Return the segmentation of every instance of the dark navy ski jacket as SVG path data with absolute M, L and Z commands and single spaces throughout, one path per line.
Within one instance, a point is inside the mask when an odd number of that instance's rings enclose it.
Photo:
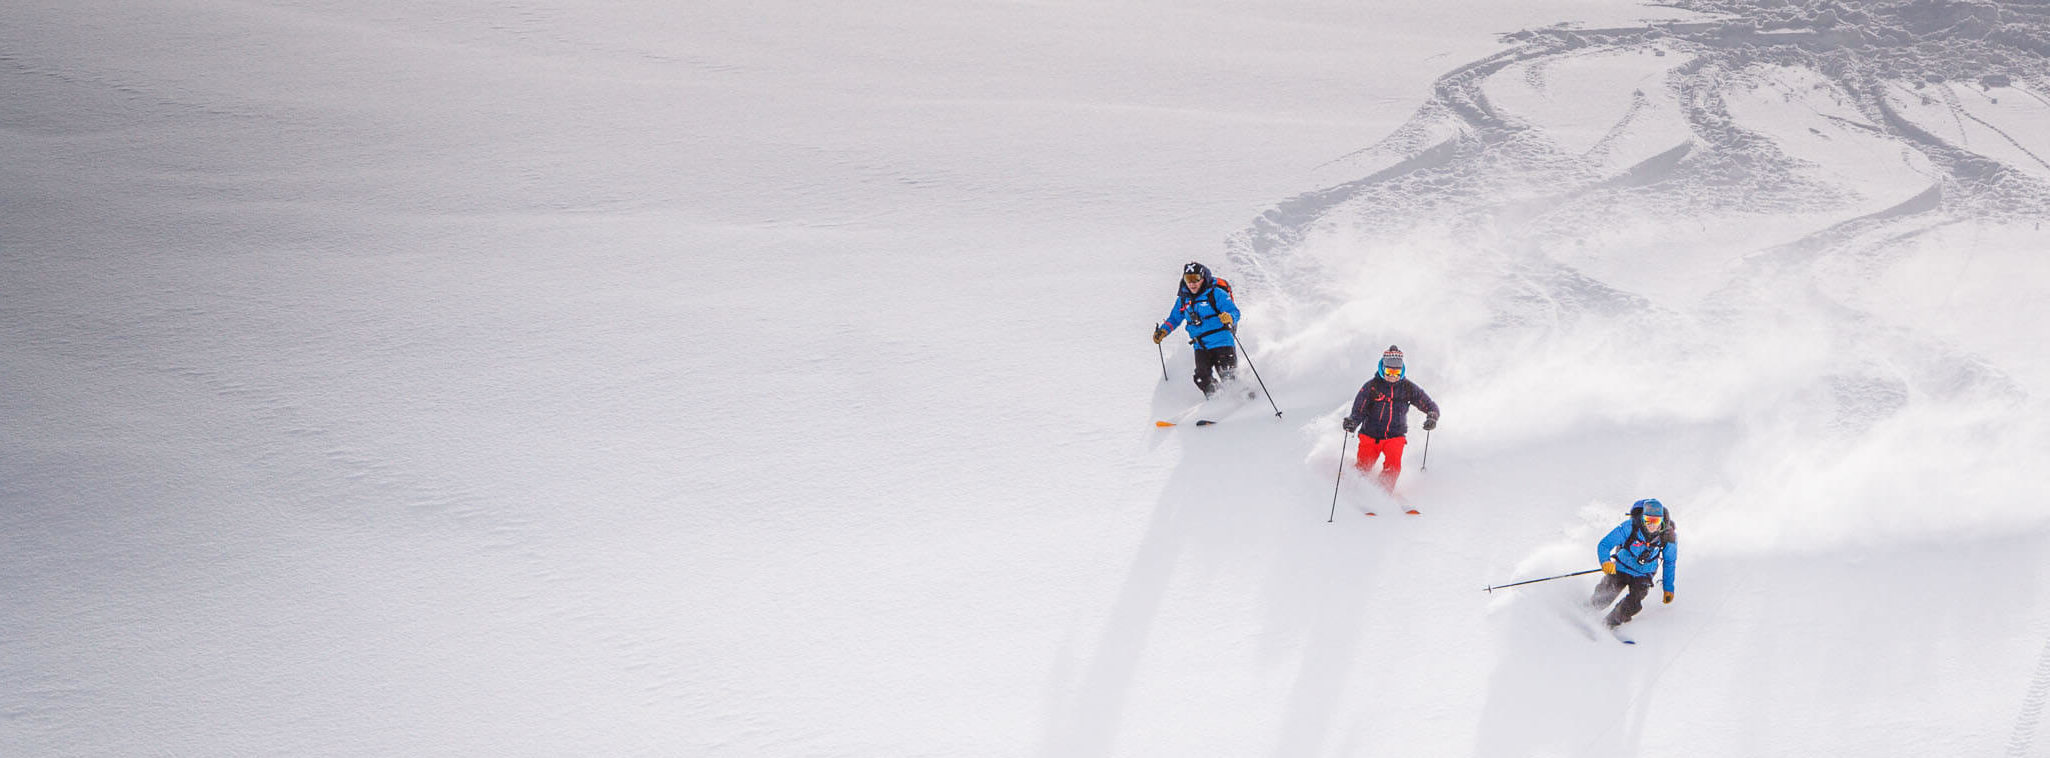
M 1676 529 L 1670 519 L 1664 523 L 1660 540 L 1644 533 L 1634 518 L 1622 523 L 1610 531 L 1597 546 L 1597 561 L 1604 562 L 1614 559 L 1618 573 L 1636 577 L 1648 577 L 1662 569 L 1662 587 L 1665 592 L 1674 592 L 1677 555 Z
M 1356 422 L 1358 433 L 1373 439 L 1388 439 L 1407 435 L 1407 410 L 1412 406 L 1425 412 L 1429 418 L 1438 418 L 1440 407 L 1419 387 L 1406 378 L 1392 384 L 1377 375 L 1363 386 L 1356 396 L 1348 420 Z
M 1186 319 L 1188 333 L 1193 347 L 1208 349 L 1235 345 L 1234 334 L 1216 317 L 1219 312 L 1230 313 L 1235 323 L 1241 315 L 1229 291 L 1217 286 L 1214 279 L 1206 278 L 1202 289 L 1192 294 L 1184 288 L 1178 288 L 1179 295 L 1168 317 L 1159 327 L 1171 332 Z

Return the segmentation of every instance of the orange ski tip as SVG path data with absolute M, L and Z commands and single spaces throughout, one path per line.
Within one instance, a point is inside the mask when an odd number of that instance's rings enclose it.
M 1163 421 L 1156 421 L 1156 427 L 1169 427 L 1176 426 L 1175 422 Z

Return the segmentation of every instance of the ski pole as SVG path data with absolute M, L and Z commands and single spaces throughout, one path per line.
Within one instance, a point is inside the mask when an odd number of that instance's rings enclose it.
M 1263 392 L 1268 398 L 1277 418 L 1281 417 L 1283 413 L 1278 407 L 1257 371 L 1257 368 L 1250 357 L 1250 352 L 1246 350 L 1240 350 L 1241 354 L 1245 356 L 1248 366 L 1252 371 Z M 1231 331 L 1237 341 L 1236 326 L 1231 326 Z M 1239 346 L 1244 347 L 1241 341 Z
M 1163 382 L 1170 381 L 1164 359 L 1164 351 L 1159 342 L 1156 342 L 1157 353 L 1159 353 L 1161 365 L 1163 372 Z
M 1431 430 L 1426 430 L 1426 443 L 1420 463 L 1419 467 L 1420 471 L 1427 471 L 1428 453 L 1430 444 Z
M 1343 432 L 1344 436 L 1341 443 L 1341 451 L 1334 487 L 1334 493 L 1331 506 L 1331 514 L 1327 519 L 1327 523 L 1332 523 L 1335 519 L 1335 513 L 1345 462 L 1345 456 L 1352 432 Z
M 1603 571 L 1600 567 L 1556 576 L 1521 581 L 1503 585 L 1490 586 L 1484 589 L 1491 593 L 1493 589 L 1499 589 L 1532 583 L 1547 581 Z

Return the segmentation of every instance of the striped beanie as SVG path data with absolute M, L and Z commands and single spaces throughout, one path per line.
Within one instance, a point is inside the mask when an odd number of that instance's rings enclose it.
M 1379 363 L 1381 367 L 1388 368 L 1403 369 L 1405 366 L 1402 352 L 1396 345 L 1390 345 L 1388 349 L 1383 353 Z

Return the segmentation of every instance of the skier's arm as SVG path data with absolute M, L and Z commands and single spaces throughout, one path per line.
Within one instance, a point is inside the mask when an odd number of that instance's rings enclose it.
M 1411 405 L 1425 413 L 1428 420 L 1434 421 L 1439 418 L 1440 410 L 1438 406 L 1421 387 L 1411 383 L 1411 387 L 1414 391 L 1411 400 Z
M 1240 317 L 1240 310 L 1236 305 L 1235 300 L 1229 291 L 1219 287 L 1218 309 L 1222 312 L 1230 315 L 1230 322 L 1235 326 Z
M 1353 427 L 1364 421 L 1370 401 L 1370 393 L 1364 384 L 1357 394 L 1353 403 L 1351 412 L 1345 420 Z
M 1167 318 L 1159 324 L 1159 328 L 1168 332 L 1172 332 L 1182 323 L 1188 302 L 1186 297 L 1178 297 L 1173 305 Z
M 1619 525 L 1613 529 L 1598 544 L 1596 562 L 1601 563 L 1611 560 L 1614 552 L 1626 539 L 1630 525 L 1626 523 Z

